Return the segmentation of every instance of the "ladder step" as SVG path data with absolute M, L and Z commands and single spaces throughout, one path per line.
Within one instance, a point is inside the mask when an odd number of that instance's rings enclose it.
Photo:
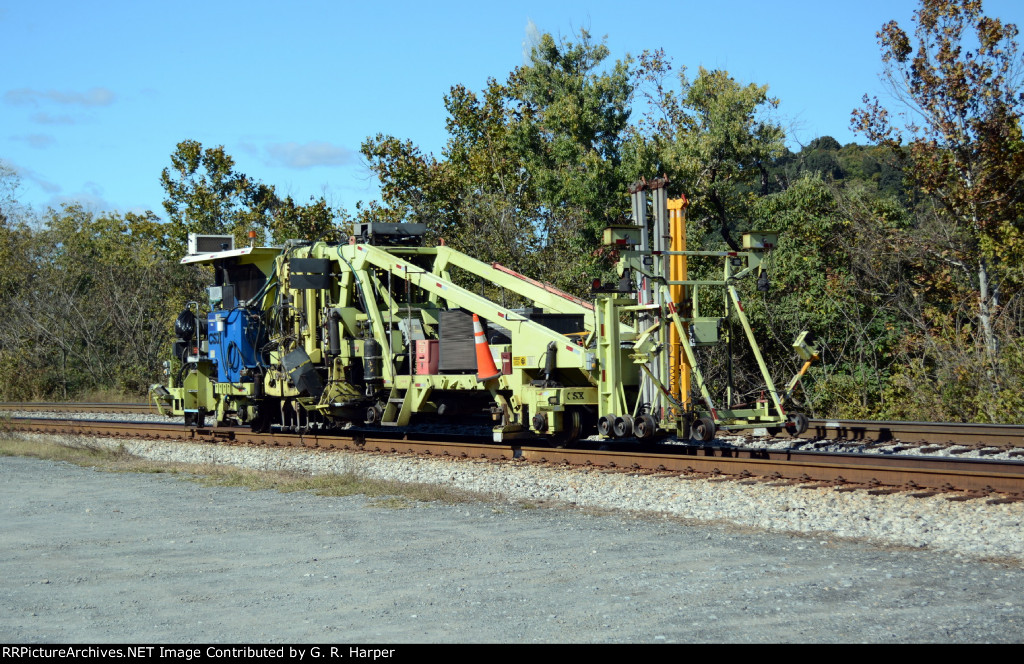
M 394 403 L 399 404 L 404 403 L 404 397 L 402 398 L 390 398 L 388 399 L 388 403 Z

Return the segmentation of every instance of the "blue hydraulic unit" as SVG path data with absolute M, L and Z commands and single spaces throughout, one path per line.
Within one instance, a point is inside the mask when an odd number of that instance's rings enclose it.
M 260 328 L 260 320 L 248 315 L 245 310 L 240 308 L 231 310 L 216 310 L 209 313 L 207 319 L 207 327 L 210 359 L 214 362 L 217 368 L 217 382 L 224 383 L 252 382 L 252 370 L 258 367 L 257 347 Z

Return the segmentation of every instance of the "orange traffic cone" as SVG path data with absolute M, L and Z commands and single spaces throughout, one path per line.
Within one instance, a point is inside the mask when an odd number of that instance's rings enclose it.
M 496 366 L 485 338 L 485 334 L 483 330 L 482 325 L 477 314 L 473 314 L 473 318 L 477 371 L 477 377 L 478 381 L 483 382 L 496 378 L 501 375 Z

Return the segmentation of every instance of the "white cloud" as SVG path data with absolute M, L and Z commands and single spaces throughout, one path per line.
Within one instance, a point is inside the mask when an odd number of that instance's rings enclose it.
M 61 191 L 62 187 L 33 170 L 22 167 L 16 167 L 17 173 L 23 180 L 34 184 L 48 194 L 54 194 Z
M 34 183 L 46 193 L 56 193 L 62 190 L 61 186 L 34 174 L 26 174 L 26 179 Z
M 64 195 L 57 195 L 53 196 L 47 201 L 46 205 L 55 209 L 59 209 L 62 205 L 80 205 L 88 211 L 97 212 L 115 209 L 106 199 L 91 192 L 84 191 L 76 193 Z
M 95 87 L 85 92 L 49 90 L 45 91 L 36 90 L 29 88 L 23 88 L 7 91 L 4 95 L 5 102 L 15 105 L 27 105 L 38 106 L 40 102 L 46 101 L 64 105 L 73 105 L 89 107 L 100 106 L 106 106 L 112 104 L 116 95 L 109 89 L 101 87 Z
M 344 165 L 351 162 L 355 154 L 347 148 L 322 141 L 312 141 L 304 144 L 300 144 L 293 142 L 268 144 L 266 148 L 270 163 L 290 168 L 303 169 L 319 166 L 335 166 Z
M 53 115 L 43 112 L 36 112 L 31 117 L 32 121 L 39 124 L 52 125 L 70 125 L 78 123 L 74 118 L 68 115 Z
M 10 138 L 13 140 L 26 142 L 31 148 L 42 149 L 53 145 L 56 141 L 53 136 L 46 134 L 27 134 L 29 135 L 13 136 Z
M 522 57 L 524 66 L 530 65 L 531 60 L 532 49 L 540 43 L 541 33 L 533 20 L 528 18 L 525 30 L 525 35 L 522 44 Z

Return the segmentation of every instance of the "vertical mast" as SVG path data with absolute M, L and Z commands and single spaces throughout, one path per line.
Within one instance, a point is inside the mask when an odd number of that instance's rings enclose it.
M 687 342 L 680 338 L 677 328 L 673 325 L 670 329 L 670 390 L 675 398 L 686 406 L 689 400 L 691 369 L 688 358 L 682 351 L 681 343 Z M 680 198 L 669 200 L 667 204 L 670 216 L 671 245 L 669 249 L 673 252 L 686 252 L 686 228 L 685 215 L 688 202 L 684 196 Z M 670 258 L 670 281 L 676 282 L 688 280 L 687 256 L 674 254 Z M 684 311 L 683 304 L 687 296 L 687 288 L 682 285 L 669 285 L 670 297 L 677 310 Z M 684 324 L 684 332 L 688 329 L 688 325 Z M 684 313 L 684 318 L 689 316 Z
M 666 187 L 668 183 L 667 178 L 655 178 L 648 185 L 652 197 L 654 220 L 654 274 L 657 281 L 654 291 L 654 304 L 658 305 L 662 321 L 666 320 L 665 316 L 668 303 L 663 301 L 662 288 L 669 278 L 669 269 L 668 256 L 664 253 L 669 250 L 670 231 L 669 233 Z M 668 325 L 662 324 L 659 329 L 659 343 L 664 352 L 658 353 L 656 362 L 652 363 L 652 372 L 656 380 L 667 385 L 669 376 Z M 660 391 L 656 394 L 651 410 L 657 421 L 665 416 L 665 400 Z
M 644 256 L 648 256 L 650 249 L 649 231 L 647 220 L 647 204 L 646 181 L 641 180 L 630 187 L 633 220 L 636 225 L 640 227 L 640 250 Z M 651 284 L 649 278 L 637 271 L 637 277 L 638 305 L 647 305 L 652 303 Z M 652 405 L 657 393 L 649 376 L 645 375 L 641 379 L 641 402 Z M 648 330 L 653 324 L 653 319 L 650 313 L 641 313 L 638 322 L 638 332 L 642 334 Z

